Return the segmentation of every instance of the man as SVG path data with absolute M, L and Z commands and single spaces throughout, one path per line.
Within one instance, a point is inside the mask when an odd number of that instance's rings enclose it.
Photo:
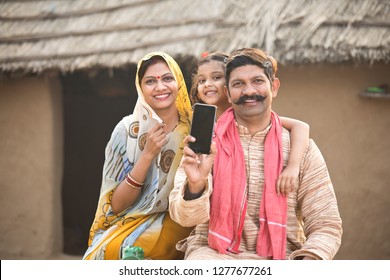
M 232 106 L 219 118 L 215 131 L 215 142 L 211 145 L 211 155 L 197 155 L 187 145 L 184 149 L 182 163 L 176 174 L 174 190 L 170 193 L 170 212 L 172 219 L 183 226 L 196 226 L 191 235 L 177 244 L 178 249 L 185 251 L 185 259 L 332 259 L 340 247 L 342 231 L 341 222 L 335 195 L 325 162 L 317 146 L 310 140 L 300 166 L 297 187 L 286 196 L 277 195 L 275 189 L 278 176 L 288 161 L 290 150 L 290 135 L 288 130 L 282 128 L 278 115 L 272 111 L 271 106 L 280 86 L 280 81 L 276 77 L 277 65 L 275 60 L 258 49 L 246 48 L 232 52 L 226 66 L 226 93 Z M 185 141 L 195 141 L 190 135 Z

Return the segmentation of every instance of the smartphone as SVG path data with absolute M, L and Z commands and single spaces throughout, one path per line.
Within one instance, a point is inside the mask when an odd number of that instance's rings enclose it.
M 210 154 L 210 146 L 212 141 L 214 126 L 216 115 L 216 106 L 207 104 L 196 103 L 194 106 L 193 116 L 190 135 L 196 138 L 196 142 L 190 142 L 189 147 L 196 153 L 206 154 Z

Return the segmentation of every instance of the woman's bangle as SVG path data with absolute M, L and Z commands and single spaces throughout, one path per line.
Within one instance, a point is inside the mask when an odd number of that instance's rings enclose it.
M 142 190 L 142 188 L 138 187 L 135 186 L 131 184 L 126 180 L 125 180 L 127 184 L 128 185 L 132 188 L 138 190 Z
M 131 174 L 128 174 L 125 179 L 126 183 L 131 187 L 135 189 L 139 189 L 138 190 L 142 189 L 144 184 L 142 183 L 140 183 L 134 180 L 130 175 Z
M 141 183 L 133 179 L 130 175 L 130 172 L 127 176 L 132 182 L 138 185 L 143 186 L 144 184 L 145 183 Z

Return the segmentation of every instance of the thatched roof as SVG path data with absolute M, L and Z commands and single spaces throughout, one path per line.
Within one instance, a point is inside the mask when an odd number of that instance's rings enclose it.
M 361 63 L 390 62 L 390 0 L 340 0 L 334 1 L 312 0 L 240 0 L 113 0 L 33 1 L 3 1 L 0 5 L 0 72 L 10 72 L 17 71 L 38 73 L 47 70 L 69 71 L 99 66 L 106 67 L 118 67 L 138 61 L 143 55 L 150 51 L 163 50 L 174 56 L 199 56 L 202 52 L 216 50 L 229 52 L 240 47 L 255 46 L 266 50 L 281 62 L 287 64 L 291 63 L 348 62 Z

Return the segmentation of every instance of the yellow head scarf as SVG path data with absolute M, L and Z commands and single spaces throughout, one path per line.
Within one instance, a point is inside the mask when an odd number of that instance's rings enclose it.
M 159 56 L 163 58 L 167 62 L 168 66 L 174 75 L 175 79 L 178 84 L 178 95 L 176 99 L 176 106 L 179 112 L 180 117 L 180 121 L 184 123 L 189 127 L 191 122 L 192 116 L 192 110 L 187 89 L 183 75 L 181 69 L 177 63 L 172 57 L 165 53 L 161 52 L 152 52 L 143 57 L 138 63 L 137 68 L 136 80 L 135 82 L 138 94 L 138 100 L 136 105 L 134 111 L 137 111 L 141 105 L 147 108 L 150 112 L 154 112 L 146 102 L 143 95 L 140 85 L 139 76 L 138 72 L 143 62 L 148 60 L 154 57 Z M 161 121 L 159 117 L 155 115 L 155 118 Z

